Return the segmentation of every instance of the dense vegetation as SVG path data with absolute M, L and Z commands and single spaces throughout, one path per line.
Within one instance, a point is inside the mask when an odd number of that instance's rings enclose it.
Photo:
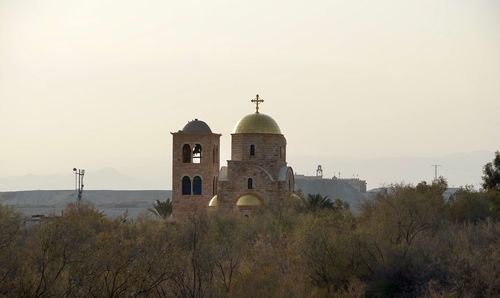
M 477 192 L 466 188 L 456 193 L 452 199 L 444 200 L 442 194 L 447 185 L 442 179 L 429 185 L 424 183 L 415 186 L 395 185 L 363 205 L 359 214 L 353 214 L 340 201 L 330 204 L 313 195 L 303 202 L 291 201 L 278 210 L 268 210 L 250 218 L 215 214 L 192 216 L 186 224 L 173 223 L 162 218 L 114 219 L 105 218 L 92 205 L 69 206 L 62 217 L 48 218 L 31 227 L 23 227 L 19 215 L 0 205 L 0 296 L 19 297 L 121 297 L 125 296 L 232 297 L 280 297 L 441 296 L 500 297 L 500 233 L 499 216 L 500 192 L 494 190 Z
M 495 157 L 493 161 L 493 162 L 488 163 L 484 166 L 483 171 L 484 175 L 483 176 L 483 188 L 487 190 L 495 190 L 500 191 L 500 151 L 496 151 L 495 153 Z

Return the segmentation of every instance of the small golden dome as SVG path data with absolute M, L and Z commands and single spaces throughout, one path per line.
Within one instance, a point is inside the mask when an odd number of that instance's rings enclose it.
M 248 194 L 240 197 L 237 201 L 236 206 L 240 207 L 255 206 L 261 206 L 262 204 L 262 203 L 259 198 L 254 195 Z
M 300 202 L 302 201 L 302 199 L 299 195 L 294 192 L 293 192 L 289 194 L 289 197 L 294 200 L 296 200 Z
M 217 207 L 217 195 L 215 195 L 210 201 L 208 207 Z
M 275 120 L 269 116 L 261 113 L 253 113 L 255 114 L 250 114 L 242 118 L 236 125 L 234 131 L 235 134 L 255 133 L 272 134 L 281 134 L 281 130 Z

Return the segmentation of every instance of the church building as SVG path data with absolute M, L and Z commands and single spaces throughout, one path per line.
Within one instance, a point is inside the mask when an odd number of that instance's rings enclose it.
M 173 215 L 174 219 L 184 218 L 191 213 L 203 211 L 238 212 L 244 215 L 249 215 L 260 209 L 280 206 L 294 191 L 294 174 L 292 168 L 287 165 L 286 156 L 286 140 L 275 120 L 269 116 L 259 112 L 259 104 L 264 101 L 258 95 L 253 101 L 257 107 L 255 113 L 244 116 L 236 125 L 231 136 L 231 160 L 227 161 L 227 166 L 220 167 L 220 134 L 214 133 L 206 123 L 200 120 L 196 119 L 187 123 L 182 130 L 172 133 L 173 139 L 173 156 L 172 189 Z

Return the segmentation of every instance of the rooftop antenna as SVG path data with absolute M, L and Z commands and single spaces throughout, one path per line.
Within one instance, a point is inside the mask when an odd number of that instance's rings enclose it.
M 323 172 L 321 164 L 320 166 L 319 164 L 316 171 L 316 175 L 317 177 L 321 177 L 322 178 L 323 176 Z
M 434 167 L 435 172 L 435 176 L 434 180 L 437 180 L 438 171 L 438 167 L 441 167 L 442 165 L 435 164 L 430 166 Z
M 73 171 L 75 175 L 75 191 L 77 195 L 77 204 L 80 205 L 82 198 L 84 185 L 83 182 L 85 171 L 86 170 L 82 169 L 73 168 Z

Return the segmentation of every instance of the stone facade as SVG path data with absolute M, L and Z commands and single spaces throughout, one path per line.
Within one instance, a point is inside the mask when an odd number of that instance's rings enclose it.
M 173 214 L 174 218 L 184 218 L 189 212 L 205 211 L 211 198 L 216 194 L 217 180 L 220 164 L 219 155 L 220 134 L 208 133 L 185 133 L 180 131 L 172 134 L 173 140 L 172 152 L 173 150 L 172 175 L 173 179 L 172 184 L 172 192 Z M 194 163 L 193 156 L 193 150 L 197 144 L 201 146 L 201 158 L 200 163 Z M 201 177 L 201 194 L 195 194 L 193 189 L 194 185 L 193 181 L 195 177 Z M 183 194 L 183 181 L 184 177 L 188 177 L 191 182 L 191 190 L 189 194 Z M 187 145 L 190 149 L 191 161 L 183 160 L 184 156 L 183 152 Z
M 286 140 L 284 136 L 280 134 L 265 134 L 252 133 L 248 134 L 232 134 L 232 159 L 228 161 L 227 172 L 227 176 L 219 180 L 217 203 L 218 209 L 225 210 L 235 209 L 238 198 L 246 194 L 253 194 L 262 201 L 263 205 L 270 207 L 279 205 L 293 189 L 294 184 L 293 175 L 293 171 L 287 167 L 286 158 Z M 252 188 L 249 190 L 248 179 L 252 179 Z M 247 208 L 241 207 L 242 210 Z
M 231 158 L 226 167 L 219 168 L 219 143 L 220 135 L 212 133 L 210 129 L 205 123 L 201 124 L 190 122 L 183 130 L 173 134 L 173 213 L 175 218 L 183 218 L 190 212 L 205 211 L 208 207 L 211 211 L 224 212 L 230 212 L 235 211 L 248 216 L 255 210 L 280 206 L 294 191 L 295 180 L 292 168 L 287 166 L 286 157 L 286 140 L 275 121 L 270 116 L 256 113 L 245 116 L 237 125 L 232 136 Z M 183 160 L 183 151 L 190 152 L 183 148 L 187 145 L 192 149 L 199 143 L 205 152 L 213 152 L 210 156 L 203 152 L 201 163 L 197 164 Z M 200 177 L 203 181 L 202 194 L 185 194 L 187 188 L 183 181 L 188 177 L 192 180 L 196 177 Z M 189 134 L 183 131 L 192 131 Z M 194 192 L 196 187 L 191 186 Z

